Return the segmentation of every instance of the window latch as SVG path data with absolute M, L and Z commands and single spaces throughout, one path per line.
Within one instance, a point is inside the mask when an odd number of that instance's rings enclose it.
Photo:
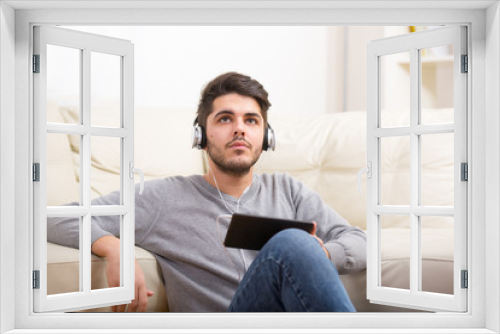
M 372 167 L 371 169 L 372 164 L 369 160 L 367 163 L 367 167 L 365 168 L 360 169 L 357 174 L 357 185 L 359 193 L 362 194 L 361 188 L 360 187 L 361 179 L 361 175 L 366 172 L 367 174 L 368 179 L 371 179 L 372 175 Z
M 134 168 L 134 162 L 132 161 L 130 162 L 129 163 L 129 176 L 132 180 L 134 177 L 134 173 L 138 173 L 140 176 L 140 188 L 139 195 L 142 195 L 144 188 L 144 176 L 143 172 L 139 169 L 138 168 Z

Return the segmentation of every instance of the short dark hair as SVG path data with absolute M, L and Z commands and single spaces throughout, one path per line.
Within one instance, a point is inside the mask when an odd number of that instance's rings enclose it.
M 211 112 L 212 112 L 213 102 L 217 97 L 233 93 L 253 98 L 258 103 L 260 107 L 265 126 L 267 126 L 267 111 L 271 105 L 268 99 L 268 94 L 262 84 L 248 76 L 235 72 L 228 72 L 218 76 L 206 85 L 202 92 L 197 112 L 197 121 L 199 125 L 206 127 L 207 119 Z

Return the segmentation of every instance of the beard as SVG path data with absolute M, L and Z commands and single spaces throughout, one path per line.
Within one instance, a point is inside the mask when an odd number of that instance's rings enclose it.
M 229 175 L 236 176 L 242 176 L 247 175 L 250 171 L 251 167 L 259 160 L 260 152 L 253 150 L 253 146 L 250 145 L 250 152 L 252 153 L 250 161 L 236 159 L 230 160 L 224 157 L 224 150 L 219 147 L 207 143 L 207 153 L 210 158 L 219 169 L 223 172 Z

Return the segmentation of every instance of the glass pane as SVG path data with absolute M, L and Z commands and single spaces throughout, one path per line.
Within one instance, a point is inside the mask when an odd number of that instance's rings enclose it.
M 96 52 L 91 52 L 91 122 L 92 126 L 120 127 L 121 125 L 120 111 L 121 107 L 121 56 L 105 54 Z
M 421 155 L 421 205 L 428 206 L 454 206 L 454 182 L 455 178 L 454 171 L 454 133 L 448 133 L 444 134 L 420 135 Z
M 58 134 L 48 133 L 46 138 L 47 140 L 47 146 L 46 159 L 47 157 L 46 174 L 47 206 L 56 206 L 76 202 L 79 204 L 80 200 L 79 183 L 78 185 L 79 173 L 79 165 L 74 163 L 74 158 L 78 159 L 79 143 L 79 136 L 73 135 L 69 136 L 65 134 Z M 71 141 L 76 145 L 76 155 L 67 149 L 71 146 L 69 137 L 73 137 Z
M 405 52 L 390 55 L 380 56 L 380 63 L 381 70 L 380 74 L 381 78 L 380 107 L 381 109 L 380 122 L 380 127 L 395 127 L 410 126 L 410 120 L 409 116 L 410 110 L 410 52 Z
M 48 230 L 48 235 L 58 235 L 57 229 L 66 230 L 64 243 L 73 245 L 78 248 L 73 248 L 65 247 L 55 243 L 47 242 L 47 294 L 49 295 L 82 291 L 80 279 L 80 231 L 79 227 L 82 223 L 82 219 L 77 217 L 48 217 L 47 220 L 50 221 L 49 227 L 52 226 L 54 230 Z M 70 231 L 67 230 L 67 226 L 73 226 L 66 223 L 76 220 L 80 222 Z
M 454 105 L 454 68 L 453 45 L 446 45 L 420 50 L 421 55 L 420 59 L 421 73 L 421 124 L 453 123 L 454 119 L 453 109 Z
M 91 158 L 92 162 L 91 167 L 91 184 L 92 198 L 94 198 L 116 192 L 115 196 L 108 196 L 107 199 L 106 205 L 117 205 L 121 204 L 120 194 L 121 186 L 121 179 L 120 175 L 121 169 L 121 138 L 113 137 L 92 136 L 91 141 Z
M 121 243 L 120 238 L 116 240 L 117 253 L 115 258 L 103 258 L 96 255 L 92 254 L 91 272 L 91 289 L 94 290 L 108 288 L 107 266 L 108 260 L 113 271 L 118 276 L 115 276 L 116 282 L 116 286 L 122 286 L 120 279 L 121 265 Z M 120 235 L 121 216 L 118 215 L 114 216 L 92 216 L 92 225 L 97 224 L 103 227 L 106 231 L 110 232 L 114 235 Z
M 443 217 L 423 216 L 420 218 L 421 232 L 421 247 L 422 291 L 449 294 L 454 294 L 454 280 L 453 276 L 454 268 L 454 221 L 453 217 Z
M 52 45 L 47 45 L 47 122 L 78 124 L 80 116 L 80 78 L 81 68 L 80 64 L 81 54 L 82 50 Z M 61 108 L 72 111 L 70 113 L 59 113 Z
M 396 136 L 394 137 L 386 137 L 380 138 L 380 152 L 381 166 L 380 170 L 381 174 L 381 205 L 410 205 L 410 136 Z
M 380 257 L 381 261 L 381 286 L 402 289 L 409 289 L 410 281 L 410 216 L 402 216 L 380 215 L 381 241 L 381 253 Z

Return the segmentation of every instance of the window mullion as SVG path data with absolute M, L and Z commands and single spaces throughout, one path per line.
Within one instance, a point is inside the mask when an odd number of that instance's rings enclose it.
M 410 52 L 410 142 L 410 241 L 410 291 L 413 294 L 418 292 L 419 279 L 421 270 L 419 258 L 420 243 L 419 232 L 419 218 L 414 211 L 419 206 L 419 192 L 420 166 L 419 137 L 414 130 L 419 123 L 420 97 L 420 69 L 419 50 L 411 47 Z
M 80 234 L 81 238 L 80 247 L 80 264 L 82 267 L 80 270 L 80 282 L 84 282 L 82 291 L 90 293 L 91 289 L 91 217 L 90 210 L 83 216 Z M 90 209 L 91 201 L 91 177 L 90 173 L 91 149 L 91 136 L 90 131 L 83 135 L 81 140 L 80 161 L 80 185 L 81 197 L 83 206 Z M 81 104 L 82 104 L 80 117 L 83 127 L 90 128 L 91 124 L 90 114 L 91 98 L 91 85 L 90 87 L 91 77 L 90 50 L 87 48 L 82 51 L 81 84 Z

